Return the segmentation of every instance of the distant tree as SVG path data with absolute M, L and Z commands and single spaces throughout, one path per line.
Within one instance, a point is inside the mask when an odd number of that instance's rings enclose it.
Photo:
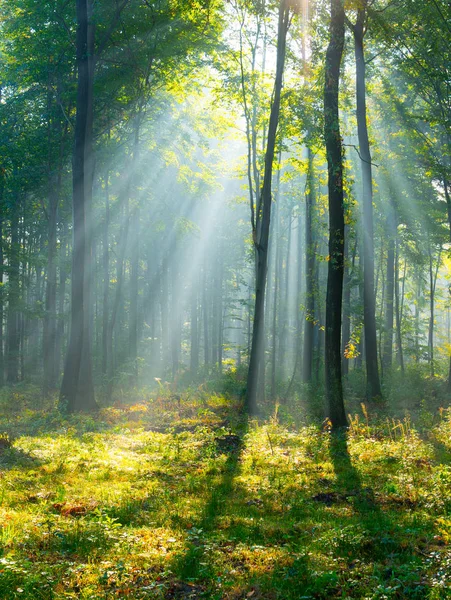
M 251 205 L 253 238 L 257 256 L 256 277 L 256 292 L 251 350 L 247 380 L 246 401 L 248 410 L 251 414 L 256 412 L 257 407 L 259 376 L 263 371 L 261 347 L 264 339 L 264 313 L 267 272 L 270 223 L 271 215 L 273 166 L 275 154 L 277 132 L 279 121 L 281 97 L 285 64 L 287 35 L 292 16 L 290 2 L 286 0 L 280 0 L 279 10 L 277 46 L 277 61 L 273 97 L 271 107 L 266 147 L 263 183 L 262 189 L 257 191 L 256 209 Z
M 379 374 L 377 342 L 375 309 L 376 302 L 374 284 L 374 237 L 373 214 L 373 186 L 372 161 L 368 131 L 366 99 L 366 69 L 364 45 L 364 39 L 367 27 L 368 5 L 368 0 L 363 0 L 357 3 L 357 18 L 355 24 L 346 18 L 347 23 L 353 33 L 354 39 L 356 74 L 356 109 L 360 160 L 361 164 L 363 188 L 362 198 L 363 210 L 363 272 L 364 278 L 363 287 L 364 309 L 365 357 L 367 376 L 367 396 L 369 400 L 381 399 L 382 395 Z

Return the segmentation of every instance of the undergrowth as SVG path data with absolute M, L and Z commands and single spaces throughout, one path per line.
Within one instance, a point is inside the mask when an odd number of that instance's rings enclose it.
M 64 417 L 50 406 L 36 411 L 27 401 L 12 413 L 5 399 L 1 407 L 0 465 L 0 599 L 210 598 L 219 600 L 258 599 L 402 598 L 438 600 L 451 597 L 451 413 L 444 408 L 432 414 L 424 403 L 414 424 L 408 413 L 403 419 L 378 415 L 363 404 L 351 417 L 347 436 L 332 435 L 326 422 L 299 426 L 284 405 L 265 420 L 246 420 L 232 389 L 228 395 L 214 394 L 208 385 L 178 393 L 162 382 L 157 394 L 146 396 L 138 403 L 102 408 L 97 415 Z

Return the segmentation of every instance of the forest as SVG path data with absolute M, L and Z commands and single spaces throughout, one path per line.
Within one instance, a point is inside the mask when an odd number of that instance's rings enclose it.
M 210 600 L 451 599 L 451 3 L 443 0 L 0 0 L 0 599 L 39 600 L 136 598 Z

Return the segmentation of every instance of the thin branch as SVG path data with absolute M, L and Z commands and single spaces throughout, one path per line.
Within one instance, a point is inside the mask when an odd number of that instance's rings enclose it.
M 358 147 L 352 144 L 343 144 L 343 146 L 351 147 L 354 148 L 362 161 L 375 167 L 379 169 L 380 165 L 367 161 L 362 157 L 358 148 Z
M 451 27 L 448 21 L 444 15 L 437 1 L 438 0 L 432 0 L 437 10 L 445 24 L 449 32 L 451 33 Z

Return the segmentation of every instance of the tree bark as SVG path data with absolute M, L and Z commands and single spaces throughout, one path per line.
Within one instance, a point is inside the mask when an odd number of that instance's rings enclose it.
M 326 391 L 328 416 L 334 429 L 347 426 L 343 397 L 341 362 L 341 337 L 344 264 L 344 237 L 345 233 L 344 210 L 342 143 L 339 120 L 339 91 L 340 69 L 344 48 L 345 26 L 345 17 L 343 0 L 331 0 L 330 40 L 326 55 L 324 98 L 324 115 L 325 121 L 324 130 L 328 167 L 329 225 L 329 253 L 326 307 L 325 356 Z
M 5 380 L 4 349 L 4 341 L 3 337 L 4 328 L 3 324 L 4 314 L 4 295 L 3 291 L 4 275 L 4 216 L 5 212 L 4 197 L 4 183 L 5 185 L 4 176 L 5 178 L 3 168 L 0 168 L 0 387 L 4 386 Z
M 205 261 L 202 270 L 202 305 L 203 327 L 204 355 L 204 364 L 207 368 L 210 363 L 210 349 L 209 338 L 208 315 L 208 301 L 207 278 L 207 266 Z
M 142 108 L 140 104 L 135 120 L 134 140 L 133 144 L 132 173 L 135 191 L 135 200 L 131 216 L 132 235 L 130 253 L 130 302 L 129 325 L 129 357 L 132 363 L 132 370 L 136 378 L 138 374 L 138 366 L 137 362 L 138 352 L 138 318 L 139 276 L 140 240 L 140 214 L 137 188 L 139 159 L 140 151 L 140 133 L 142 118 Z
M 396 238 L 395 251 L 395 307 L 396 329 L 397 352 L 398 360 L 399 364 L 401 368 L 401 371 L 404 375 L 404 360 L 402 342 L 402 318 L 400 302 L 399 283 L 399 242 Z
M 393 340 L 394 318 L 394 298 L 395 276 L 395 249 L 396 227 L 394 219 L 393 211 L 390 211 L 387 221 L 388 242 L 386 272 L 386 292 L 385 313 L 384 336 L 383 358 L 382 362 L 383 366 L 384 380 L 386 375 L 391 372 L 393 360 Z
M 308 159 L 307 184 L 306 197 L 305 246 L 305 257 L 306 269 L 305 273 L 306 281 L 306 295 L 304 339 L 302 379 L 304 383 L 312 383 L 314 343 L 315 315 L 315 282 L 316 260 L 316 250 L 313 229 L 313 213 L 315 202 L 314 177 L 313 168 L 313 157 L 311 149 L 307 145 Z
M 246 406 L 249 413 L 254 415 L 257 411 L 257 406 L 259 379 L 263 370 L 263 360 L 261 351 L 264 341 L 264 313 L 267 267 L 270 221 L 271 217 L 273 165 L 275 153 L 277 131 L 278 127 L 285 61 L 287 32 L 290 24 L 290 9 L 287 0 L 280 0 L 279 9 L 276 77 L 269 122 L 265 159 L 265 164 L 263 186 L 261 194 L 261 225 L 258 232 L 254 232 L 254 242 L 257 254 L 256 291 L 252 340 L 246 391 Z
M 111 358 L 108 352 L 108 337 L 109 315 L 109 298 L 110 276 L 109 237 L 110 211 L 109 184 L 109 171 L 107 170 L 104 182 L 105 188 L 105 217 L 103 231 L 103 255 L 102 259 L 103 269 L 103 301 L 102 324 L 102 375 L 106 377 L 108 370 L 108 362 Z
M 271 398 L 275 398 L 276 392 L 276 377 L 277 355 L 278 346 L 277 343 L 278 307 L 280 272 L 279 266 L 280 252 L 279 233 L 280 235 L 280 206 L 279 202 L 276 202 L 275 211 L 276 209 L 276 218 L 274 238 L 275 247 L 274 260 L 274 299 L 272 309 L 272 343 L 271 366 Z M 280 169 L 278 175 L 278 191 L 279 193 L 280 179 Z
M 199 367 L 199 344 L 198 321 L 198 295 L 197 282 L 193 281 L 191 293 L 191 321 L 190 336 L 191 340 L 190 347 L 190 370 L 193 377 L 197 374 Z
M 87 252 L 86 241 L 87 235 L 86 208 L 92 183 L 87 162 L 87 150 L 92 139 L 92 120 L 90 116 L 93 80 L 90 74 L 88 51 L 88 0 L 76 0 L 77 24 L 76 53 L 78 77 L 77 88 L 75 138 L 73 161 L 73 249 L 71 307 L 71 327 L 70 338 L 60 395 L 60 404 L 63 409 L 71 412 L 96 409 L 92 377 L 89 338 L 85 339 L 89 331 L 87 299 Z M 91 131 L 87 131 L 90 123 Z
M 356 75 L 356 92 L 358 136 L 361 161 L 363 188 L 363 244 L 364 288 L 364 318 L 365 352 L 367 379 L 367 398 L 373 400 L 382 398 L 379 374 L 375 310 L 374 271 L 374 250 L 373 209 L 372 204 L 373 200 L 372 167 L 367 122 L 366 93 L 366 68 L 364 52 L 364 46 L 365 24 L 368 0 L 363 0 L 362 7 L 358 11 L 357 22 L 353 28 L 355 47 Z
M 63 221 L 60 251 L 60 265 L 58 299 L 58 316 L 57 331 L 56 348 L 55 352 L 56 356 L 56 368 L 58 377 L 60 376 L 62 364 L 64 360 L 65 317 L 66 297 L 66 285 L 67 281 L 66 258 L 68 253 L 67 230 L 67 226 Z
M 11 211 L 11 243 L 8 270 L 9 289 L 8 298 L 7 333 L 7 382 L 13 384 L 19 381 L 20 328 L 20 314 L 19 310 L 20 296 L 20 261 L 19 257 L 20 249 L 19 222 L 19 200 L 16 194 Z
M 344 376 L 349 374 L 349 359 L 346 352 L 351 338 L 351 270 L 350 265 L 349 236 L 349 227 L 345 225 L 345 240 L 344 249 L 345 255 L 344 276 L 343 313 L 342 345 L 341 349 L 342 355 L 342 373 Z
M 447 207 L 448 223 L 449 227 L 450 243 L 451 241 L 451 197 L 449 188 L 449 184 L 448 180 L 445 175 L 443 178 L 443 184 L 444 190 Z M 447 387 L 449 392 L 451 392 L 451 357 L 450 355 L 449 364 L 449 370 Z
M 132 364 L 132 370 L 136 378 L 138 374 L 137 362 L 138 352 L 138 305 L 139 283 L 139 236 L 140 238 L 139 225 L 140 221 L 139 216 L 139 208 L 135 207 L 132 212 L 131 219 L 132 237 L 130 263 L 130 302 L 129 325 L 129 357 Z

